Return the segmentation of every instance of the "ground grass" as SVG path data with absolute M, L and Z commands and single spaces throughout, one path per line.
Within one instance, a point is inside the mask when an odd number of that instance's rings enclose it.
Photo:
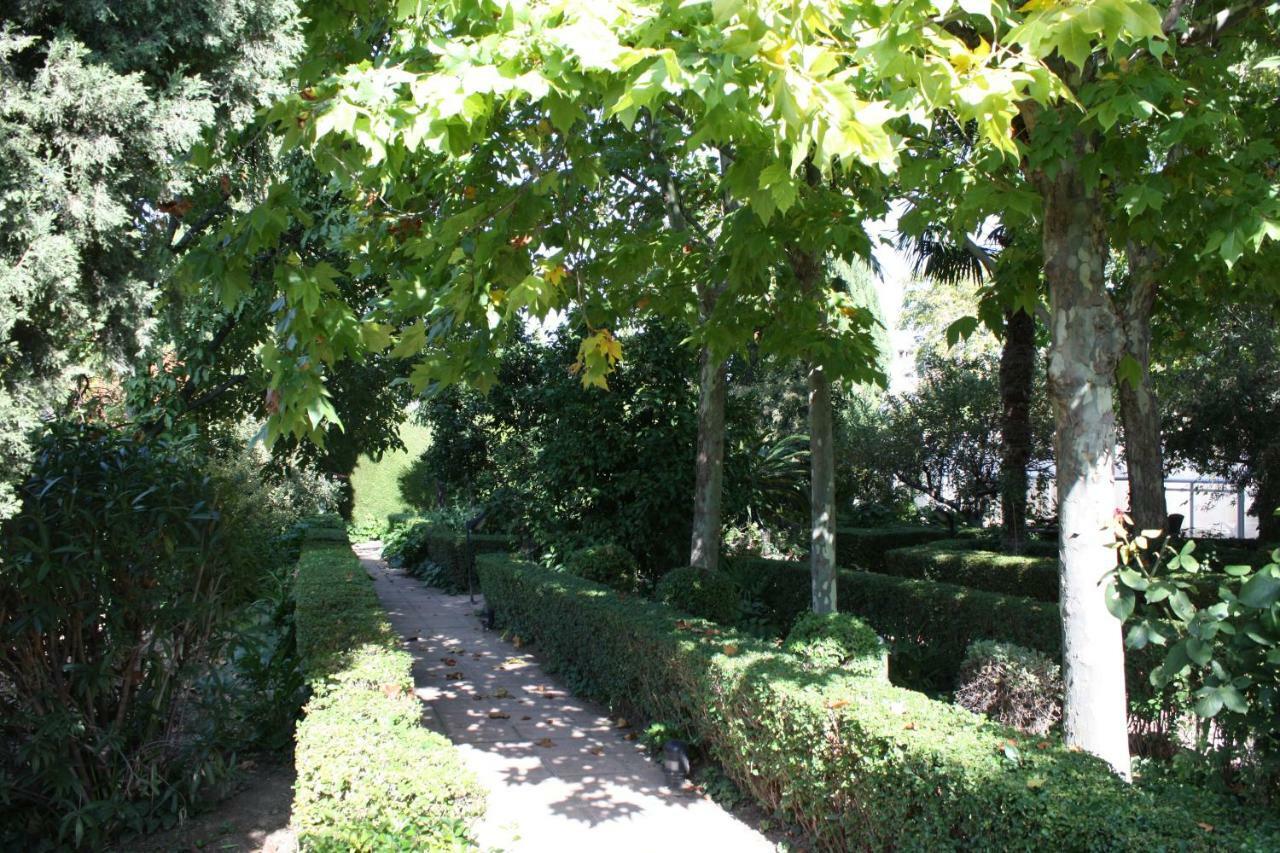
M 409 504 L 402 495 L 399 484 L 399 476 L 430 444 L 430 429 L 407 420 L 400 428 L 401 438 L 406 447 L 405 451 L 387 452 L 378 462 L 362 454 L 350 479 L 355 494 L 352 521 L 357 528 L 374 530 L 386 527 L 394 516 L 411 513 L 417 509 Z

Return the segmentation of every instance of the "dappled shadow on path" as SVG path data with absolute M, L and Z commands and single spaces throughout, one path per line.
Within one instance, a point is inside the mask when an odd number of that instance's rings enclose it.
M 479 832 L 482 846 L 512 850 L 653 850 L 656 844 L 672 849 L 773 850 L 772 844 L 688 786 L 669 787 L 659 766 L 647 758 L 632 726 L 570 693 L 542 670 L 534 654 L 483 628 L 478 615 L 483 603 L 437 591 L 378 561 L 376 547 L 357 548 L 405 648 L 414 655 L 415 694 L 423 701 L 423 725 L 449 737 L 459 748 L 468 766 L 490 790 L 488 815 Z M 661 838 L 682 839 L 675 847 L 656 840 Z

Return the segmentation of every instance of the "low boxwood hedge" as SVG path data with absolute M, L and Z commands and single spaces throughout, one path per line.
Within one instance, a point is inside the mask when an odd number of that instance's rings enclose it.
M 483 794 L 474 778 L 465 770 L 449 740 L 420 726 L 421 706 L 413 692 L 410 655 L 400 648 L 368 576 L 346 543 L 307 542 L 299 560 L 295 586 L 297 639 L 302 665 L 312 692 L 296 731 L 296 775 L 293 813 L 300 849 L 322 851 L 443 850 L 468 847 L 468 826 L 483 811 Z
M 844 527 L 838 528 L 836 536 L 837 564 L 842 567 L 852 568 L 875 569 L 886 551 L 949 538 L 951 534 L 946 529 L 917 526 L 899 526 L 879 528 L 866 528 Z
M 1061 626 L 1057 605 L 950 584 L 861 571 L 839 570 L 837 586 L 838 609 L 859 616 L 890 644 L 894 680 L 920 689 L 951 690 L 968 645 L 977 638 L 1003 640 L 1036 649 L 1056 658 L 1061 658 Z M 786 630 L 810 606 L 810 580 L 808 563 L 760 558 L 740 558 L 730 561 L 726 569 L 744 587 L 759 595 L 770 622 Z
M 1055 557 L 1015 556 L 971 547 L 968 541 L 943 540 L 922 545 L 888 550 L 874 570 L 884 574 L 951 583 L 975 589 L 1028 597 L 1047 602 L 1057 602 L 1059 597 L 1059 581 L 1058 562 Z
M 431 581 L 447 592 L 456 593 L 467 591 L 469 576 L 474 567 L 474 554 L 496 552 L 504 553 L 516 550 L 519 544 L 517 537 L 503 534 L 472 533 L 469 551 L 467 534 L 452 527 L 425 521 L 419 521 L 404 525 L 389 537 L 384 550 L 385 556 L 417 575 L 425 563 L 433 564 L 440 569 L 432 573 Z
M 686 617 L 664 605 L 619 595 L 598 584 L 502 556 L 488 554 L 477 561 L 481 586 L 500 623 L 535 641 L 542 659 L 584 692 L 638 718 L 662 722 L 692 732 L 736 784 L 763 805 L 803 829 L 818 849 L 843 851 L 856 849 L 1153 850 L 1263 849 L 1280 843 L 1280 829 L 1269 823 L 1249 823 L 1251 815 L 1202 790 L 1171 786 L 1126 786 L 1093 757 L 1003 728 L 965 710 L 877 680 L 833 669 L 807 670 L 795 656 L 730 629 Z

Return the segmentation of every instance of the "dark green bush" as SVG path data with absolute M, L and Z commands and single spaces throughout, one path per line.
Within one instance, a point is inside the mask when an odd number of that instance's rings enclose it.
M 1095 758 L 1021 736 L 959 708 L 879 681 L 837 670 L 807 670 L 793 656 L 730 629 L 692 622 L 670 607 L 616 594 L 602 585 L 493 554 L 477 561 L 481 586 L 500 623 L 537 642 L 542 658 L 582 691 L 639 720 L 663 721 L 675 730 L 689 730 L 736 784 L 770 812 L 782 813 L 822 850 L 1042 849 L 1141 850 L 1275 849 L 1280 831 L 1262 815 L 1233 809 L 1224 799 L 1190 788 L 1125 786 Z
M 600 583 L 622 592 L 635 593 L 641 590 L 643 582 L 637 562 L 631 554 L 621 547 L 613 544 L 601 544 L 579 549 L 571 553 L 564 561 L 565 570 L 579 577 Z
M 346 544 L 310 543 L 300 557 L 296 584 L 298 645 L 312 693 L 297 731 L 295 796 L 292 816 L 302 851 L 386 851 L 451 849 L 468 845 L 469 824 L 483 811 L 483 793 L 474 778 L 465 770 L 449 740 L 420 726 L 421 705 L 414 695 L 410 655 L 400 648 L 369 579 Z
M 0 848 L 102 846 L 115 831 L 150 831 L 176 821 L 225 766 L 223 746 L 213 737 L 213 721 L 202 711 L 200 685 L 223 653 L 233 598 L 226 590 L 251 588 L 249 580 L 236 577 L 213 487 L 203 472 L 205 460 L 190 442 L 146 441 L 110 429 L 57 424 L 41 440 L 31 476 L 21 489 L 22 511 L 0 525 L 0 832 Z
M 654 594 L 655 599 L 692 615 L 724 624 L 731 624 L 737 619 L 741 611 L 741 590 L 729 576 L 719 571 L 710 571 L 696 567 L 689 566 L 671 570 L 659 581 Z
M 888 654 L 886 644 L 867 624 L 857 617 L 840 613 L 817 614 L 807 613 L 798 618 L 783 647 L 787 652 L 799 656 L 807 666 L 815 668 L 841 668 L 852 674 L 888 679 Z
M 430 521 L 419 521 L 403 525 L 391 534 L 384 546 L 383 554 L 396 565 L 402 566 L 411 573 L 425 578 L 429 563 L 437 567 L 429 572 L 432 583 L 447 592 L 458 593 L 467 591 L 469 578 L 473 578 L 474 554 L 515 551 L 518 546 L 518 539 L 512 535 L 472 533 L 469 550 L 467 533 Z
M 837 600 L 840 611 L 854 614 L 865 620 L 890 646 L 894 682 L 925 690 L 950 691 L 966 650 L 974 639 L 994 638 L 1037 649 L 1056 658 L 1061 656 L 1060 619 L 1056 605 L 942 583 L 864 572 L 841 570 L 838 574 Z M 732 562 L 733 575 L 769 578 L 756 584 L 769 595 L 765 603 L 777 622 L 788 626 L 808 609 L 810 577 L 807 563 L 742 557 Z
M 951 583 L 975 589 L 1028 597 L 1047 602 L 1057 602 L 1059 578 L 1057 559 L 1031 556 L 1014 556 L 962 546 L 958 548 L 952 539 L 927 544 L 889 550 L 874 569 L 885 574 Z
M 962 663 L 956 693 L 957 704 L 976 713 L 984 714 L 1001 723 L 1030 734 L 1047 734 L 1061 717 L 1063 690 L 1060 666 L 1040 652 L 1009 643 L 1000 643 L 988 640 L 978 640 L 971 644 Z
M 899 526 L 879 528 L 863 528 L 841 527 L 836 531 L 837 565 L 846 568 L 876 569 L 886 551 L 948 538 L 950 534 L 946 529 L 917 526 Z

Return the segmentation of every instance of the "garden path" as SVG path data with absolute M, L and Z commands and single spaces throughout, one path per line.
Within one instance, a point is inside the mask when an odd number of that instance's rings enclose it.
M 424 704 L 424 724 L 450 738 L 489 792 L 488 813 L 477 830 L 477 839 L 485 850 L 628 853 L 700 851 L 767 852 L 776 849 L 765 837 L 689 787 L 677 790 L 667 787 L 662 771 L 602 708 L 574 696 L 539 666 L 536 653 L 518 648 L 482 626 L 477 614 L 483 603 L 472 604 L 467 595 L 446 595 L 383 563 L 377 542 L 355 547 L 395 627 L 414 656 L 415 692 Z

